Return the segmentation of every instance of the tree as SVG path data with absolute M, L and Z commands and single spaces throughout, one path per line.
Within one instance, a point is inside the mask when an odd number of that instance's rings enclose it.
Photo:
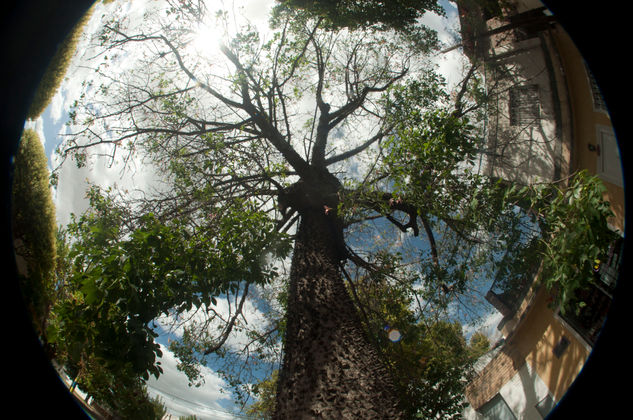
M 562 312 L 572 309 L 578 311 L 587 304 L 582 301 L 574 302 L 577 292 L 596 282 L 595 276 L 601 261 L 605 261 L 607 249 L 620 236 L 609 228 L 607 221 L 613 215 L 608 202 L 604 200 L 605 186 L 597 176 L 590 176 L 585 170 L 572 175 L 569 185 L 543 184 L 520 188 L 512 188 L 506 192 L 509 200 L 515 202 L 524 201 L 527 211 L 539 224 L 543 234 L 533 246 L 543 258 L 541 277 L 543 284 L 554 293 L 552 306 L 560 306 Z M 520 251 L 522 259 L 526 259 L 526 250 L 534 251 L 527 247 Z
M 158 345 L 153 342 L 154 333 L 147 326 L 145 312 L 157 309 L 147 296 L 158 295 L 158 300 L 167 298 L 158 291 L 148 291 L 148 286 L 157 279 L 143 270 L 152 264 L 146 260 L 137 260 L 138 248 L 148 247 L 155 243 L 160 231 L 149 219 L 147 230 L 138 229 L 128 244 L 121 244 L 124 249 L 107 246 L 108 241 L 115 242 L 120 229 L 121 213 L 114 210 L 94 192 L 90 204 L 100 212 L 100 217 L 87 213 L 69 225 L 65 231 L 58 230 L 57 237 L 58 258 L 55 293 L 47 332 L 48 346 L 51 354 L 73 379 L 78 386 L 102 406 L 124 418 L 161 419 L 166 410 L 161 402 L 148 396 L 145 384 L 148 371 L 157 376 L 162 370 L 159 363 L 155 365 L 155 355 L 161 355 Z M 129 272 L 128 283 L 109 282 L 113 270 L 117 270 L 121 264 Z M 173 242 L 164 237 L 167 246 L 174 246 Z M 76 241 L 69 244 L 66 236 L 70 236 Z M 165 254 L 158 252 L 156 258 L 163 258 Z M 140 276 L 145 280 L 137 283 Z M 165 272 L 153 274 L 160 276 Z
M 45 72 L 38 86 L 27 115 L 28 119 L 34 120 L 39 117 L 50 103 L 52 99 L 57 92 L 66 74 L 72 58 L 76 51 L 79 40 L 87 23 L 90 19 L 94 11 L 94 4 L 79 21 L 59 46 L 55 54 L 46 68 Z M 113 0 L 100 0 L 105 4 Z
M 96 401 L 98 405 L 121 418 L 133 418 L 147 420 L 161 420 L 166 412 L 166 408 L 159 397 L 153 398 L 149 397 L 145 383 L 141 378 L 129 371 L 118 371 L 114 372 L 105 365 L 97 361 L 87 358 L 82 360 L 79 368 L 79 372 L 75 379 L 78 386 Z
M 203 2 L 169 2 L 170 6 L 154 23 L 149 16 L 136 28 L 119 15 L 106 22 L 98 37 L 105 59 L 95 70 L 103 84 L 84 86 L 93 96 L 79 98 L 70 123 L 73 130 L 60 153 L 85 166 L 91 149 L 129 166 L 139 156 L 159 170 L 166 187 L 145 194 L 104 193 L 92 189 L 93 209 L 71 228 L 77 239 L 71 280 L 82 296 L 65 309 L 66 319 L 86 319 L 83 325 L 68 324 L 65 334 L 108 360 L 131 360 L 133 370 L 144 377 L 161 372 L 154 362 L 158 351 L 151 323 L 163 313 L 179 321 L 191 317 L 181 341 L 174 345 L 184 370 L 195 380 L 197 363 L 212 355 L 240 361 L 240 368 L 258 362 L 273 362 L 266 350 L 283 343 L 274 418 L 318 417 L 403 418 L 397 383 L 371 337 L 349 272 L 380 273 L 405 284 L 420 323 L 431 310 L 448 316 L 483 277 L 475 271 L 495 268 L 501 250 L 510 243 L 527 243 L 539 230 L 533 222 L 507 203 L 506 186 L 478 175 L 473 168 L 480 141 L 477 131 L 477 77 L 473 66 L 452 93 L 427 58 L 437 46 L 436 39 L 413 43 L 403 32 L 336 29 L 305 13 L 277 14 L 274 32 L 265 43 L 251 26 L 243 26 L 215 52 L 201 52 L 200 28 L 212 24 L 204 19 Z M 248 328 L 243 318 L 246 298 L 260 298 L 261 288 L 287 279 L 282 292 L 283 320 L 247 331 L 248 343 L 230 348 L 230 335 Z M 446 339 L 457 359 L 445 366 L 448 356 L 428 365 L 432 381 L 418 385 L 428 391 L 439 372 L 457 372 L 469 353 L 454 323 L 439 318 L 424 331 Z M 376 251 L 368 237 L 377 222 L 390 227 L 389 234 L 419 240 L 406 261 L 393 257 L 403 248 L 387 244 Z M 132 46 L 139 63 L 133 70 L 116 76 L 112 73 Z M 288 255 L 291 242 L 292 252 L 288 279 L 281 278 L 274 264 Z M 231 21 L 219 12 L 217 27 L 228 28 Z M 220 297 L 227 297 L 228 316 L 218 309 Z M 442 350 L 422 342 L 429 352 Z
M 44 335 L 53 289 L 53 274 L 56 262 L 55 211 L 49 184 L 48 161 L 42 144 L 36 132 L 32 130 L 25 130 L 22 136 L 19 148 L 15 158 L 12 197 L 12 227 L 16 256 L 24 260 L 26 272 L 20 274 L 19 278 L 26 304 L 32 313 L 34 325 L 40 336 Z
M 476 332 L 471 336 L 470 343 L 470 347 L 472 356 L 471 357 L 476 360 L 477 359 L 484 354 L 490 349 L 490 342 L 488 337 L 484 333 L 480 332 Z
M 472 346 L 468 346 L 462 332 L 462 325 L 458 322 L 450 322 L 441 313 L 418 315 L 425 312 L 415 311 L 415 298 L 407 281 L 396 281 L 388 276 L 374 272 L 364 276 L 353 276 L 359 280 L 348 282 L 350 288 L 355 287 L 357 300 L 355 303 L 364 320 L 363 325 L 367 335 L 381 354 L 396 381 L 396 387 L 400 406 L 406 418 L 429 419 L 444 418 L 442 419 L 461 418 L 465 403 L 463 396 L 466 384 L 473 373 L 472 366 L 479 354 Z
M 158 218 L 187 217 L 189 223 L 203 223 L 204 229 L 211 229 L 219 223 L 243 228 L 249 224 L 244 208 L 256 210 L 253 214 L 270 224 L 277 212 L 283 225 L 294 212 L 301 214 L 301 222 L 295 237 L 285 336 L 285 368 L 281 370 L 279 409 L 282 416 L 322 409 L 322 415 L 344 409 L 357 416 L 372 410 L 383 415 L 396 415 L 396 406 L 387 372 L 358 325 L 357 315 L 341 280 L 340 261 L 345 255 L 342 220 L 336 216 L 342 184 L 326 167 L 344 159 L 347 154 L 326 159 L 328 134 L 355 112 L 369 114 L 367 96 L 384 92 L 408 72 L 404 52 L 385 54 L 395 43 L 384 37 L 362 52 L 357 48 L 366 40 L 359 35 L 349 41 L 357 46 L 348 52 L 349 68 L 342 86 L 348 88 L 348 98 L 342 103 L 327 104 L 325 80 L 326 62 L 336 63 L 327 56 L 338 51 L 333 44 L 335 33 L 317 33 L 318 24 L 313 23 L 291 33 L 287 22 L 287 30 L 264 50 L 273 60 L 272 68 L 258 66 L 254 49 L 256 34 L 247 32 L 221 51 L 237 71 L 230 91 L 222 91 L 194 76 L 174 42 L 165 36 L 127 35 L 117 26 L 108 26 L 109 33 L 119 42 L 157 42 L 184 73 L 188 83 L 194 81 L 218 103 L 207 110 L 216 113 L 217 119 L 192 119 L 187 115 L 197 104 L 190 87 L 180 88 L 176 97 L 167 92 L 167 77 L 157 80 L 150 95 L 155 104 L 169 112 L 165 120 L 152 122 L 172 127 L 148 131 L 143 147 L 149 155 L 166 163 L 175 188 L 159 201 L 145 200 L 142 212 L 149 214 L 151 206 Z M 310 160 L 301 156 L 288 140 L 294 135 L 288 128 L 295 124 L 288 103 L 300 95 L 300 84 L 292 87 L 292 94 L 286 93 L 291 81 L 298 79 L 298 67 L 313 68 L 319 76 L 315 89 L 319 119 L 313 139 L 305 139 L 305 147 L 312 141 Z M 267 245 L 256 247 L 261 253 L 250 255 L 228 247 L 220 250 L 222 262 L 240 256 L 245 264 L 257 266 Z M 351 63 L 368 53 L 383 53 L 387 60 L 354 69 Z M 387 126 L 347 155 L 356 155 L 386 136 Z M 262 273 L 256 271 L 241 279 L 246 290 Z M 130 116 L 137 111 L 135 98 L 117 117 Z M 197 142 L 182 149 L 181 136 L 190 128 L 196 133 L 184 140 Z M 92 282 L 85 282 L 86 300 L 97 299 Z M 385 395 L 380 404 L 360 395 Z M 367 383 L 366 389 L 347 389 L 352 382 Z M 284 214 L 269 206 L 271 197 L 275 197 Z M 287 172 L 300 178 L 291 184 L 284 180 Z M 227 121 L 225 111 L 237 112 L 237 120 Z M 84 150 L 71 142 L 66 152 Z M 227 323 L 227 332 L 231 331 L 238 313 Z M 105 347 L 118 351 L 125 347 L 120 344 Z M 236 213 L 240 218 L 229 221 L 229 213 Z M 219 346 L 211 345 L 204 353 L 215 351 Z M 215 291 L 206 291 L 202 296 L 211 298 Z M 336 371 L 339 378 L 324 380 Z M 140 318 L 140 326 L 152 319 Z M 129 137 L 124 133 L 114 144 Z M 92 122 L 99 123 L 102 119 L 96 115 Z M 203 184 L 198 181 L 201 176 L 208 180 Z M 186 120 L 193 126 L 181 127 Z M 211 232 L 204 237 L 215 238 Z M 307 398 L 311 393 L 316 399 Z
M 249 406 L 246 412 L 249 417 L 260 419 L 271 419 L 275 409 L 275 401 L 278 378 L 278 371 L 274 371 L 272 375 L 256 384 L 256 388 L 253 392 L 258 396 L 258 401 Z
M 304 0 L 285 0 L 278 3 L 276 14 L 285 9 L 297 9 L 313 17 L 319 17 L 324 19 L 333 27 L 339 29 L 343 27 L 353 29 L 375 26 L 381 30 L 396 29 L 394 30 L 416 29 L 416 20 L 429 11 L 444 15 L 444 9 L 434 0 L 421 1 L 399 0 L 392 3 L 388 3 L 373 0 L 367 1 L 328 0 L 324 1 Z
M 462 326 L 457 322 L 452 323 L 437 316 L 420 319 L 411 308 L 415 307 L 409 285 L 391 281 L 388 277 L 372 272 L 365 276 L 351 276 L 357 280 L 347 282 L 357 300 L 353 302 L 361 314 L 363 329 L 377 349 L 395 379 L 399 404 L 407 418 L 433 419 L 438 418 L 460 418 L 465 405 L 463 394 L 466 384 L 473 373 L 472 365 L 489 347 L 489 341 L 484 334 L 475 332 L 468 347 L 462 333 Z M 272 375 L 257 383 L 254 390 L 258 400 L 245 411 L 254 418 L 267 419 L 273 416 L 275 401 L 275 391 L 279 373 L 275 370 Z
M 159 316 L 173 309 L 183 311 L 202 305 L 209 306 L 221 292 L 238 289 L 240 281 L 258 283 L 265 282 L 274 271 L 266 272 L 252 265 L 267 242 L 273 242 L 270 224 L 253 213 L 248 221 L 250 230 L 237 223 L 245 220 L 246 210 L 242 209 L 238 219 L 231 220 L 226 211 L 220 224 L 188 232 L 185 225 L 178 222 L 162 224 L 151 214 L 141 217 L 132 233 L 125 229 L 125 211 L 100 195 L 96 188 L 90 192 L 92 211 L 83 215 L 68 226 L 68 231 L 76 240 L 68 254 L 74 268 L 67 279 L 69 299 L 59 300 L 55 312 L 57 321 L 50 329 L 50 335 L 67 348 L 71 348 L 72 358 L 77 362 L 85 356 L 104 360 L 113 371 L 130 370 L 147 380 L 149 372 L 157 377 L 163 371 L 155 362 L 155 357 L 163 355 L 154 339 L 156 335 L 149 324 Z M 200 252 L 200 249 L 210 249 L 208 241 L 214 239 L 221 246 L 237 248 L 237 244 L 244 244 L 241 248 L 230 250 L 239 252 L 234 260 L 229 260 L 227 255 Z
M 27 115 L 27 118 L 34 120 L 42 114 L 56 93 L 65 75 L 71 60 L 84 27 L 89 20 L 94 10 L 94 5 L 82 18 L 75 26 L 71 32 L 67 35 L 64 41 L 59 47 L 48 66 L 36 91 Z

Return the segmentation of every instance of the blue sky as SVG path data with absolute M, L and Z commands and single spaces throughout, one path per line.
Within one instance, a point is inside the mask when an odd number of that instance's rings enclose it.
M 164 347 L 162 365 L 165 372 L 157 381 L 152 379 L 149 383 L 150 393 L 161 395 L 173 415 L 196 414 L 199 419 L 239 418 L 226 413 L 235 409 L 229 394 L 222 390 L 227 386 L 212 369 L 205 368 L 205 385 L 199 388 L 189 387 L 185 375 L 176 370 L 176 361 L 173 356 L 167 349 L 169 334 L 162 334 L 157 341 Z M 72 162 L 67 162 L 60 174 L 59 186 L 55 193 L 58 221 L 62 225 L 68 223 L 70 212 L 78 214 L 86 209 L 85 190 L 87 186 L 86 178 L 101 185 L 108 185 L 126 189 L 145 188 L 151 181 L 152 173 L 139 168 L 135 173 L 122 177 L 118 168 L 107 168 L 103 161 L 98 160 L 92 167 L 77 169 Z M 82 57 L 87 45 L 84 40 L 80 45 L 74 62 L 62 87 L 51 104 L 37 121 L 27 124 L 40 132 L 51 167 L 55 166 L 53 152 L 61 140 L 70 105 L 79 93 L 81 81 L 92 77 L 90 71 L 82 66 Z M 449 45 L 454 44 L 454 31 L 457 27 L 457 15 L 453 4 L 443 0 L 439 2 L 447 8 L 448 19 L 429 14 L 425 19 L 426 23 L 438 31 L 441 40 Z M 457 50 L 436 59 L 441 71 L 449 79 L 449 83 L 457 81 L 459 66 L 463 59 Z M 253 16 L 261 16 L 272 1 L 246 0 L 246 10 Z M 129 16 L 142 16 L 143 7 L 147 0 L 136 0 L 132 2 L 125 2 Z M 99 26 L 99 11 L 87 26 L 87 32 L 96 30 Z M 499 316 L 495 315 L 488 320 L 488 327 L 496 325 Z M 408 244 L 419 247 L 420 243 L 418 239 L 407 238 Z M 251 316 L 256 317 L 261 316 L 254 309 Z

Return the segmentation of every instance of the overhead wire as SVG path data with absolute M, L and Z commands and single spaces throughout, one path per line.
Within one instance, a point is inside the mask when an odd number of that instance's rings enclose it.
M 248 416 L 238 414 L 231 412 L 215 408 L 209 406 L 196 401 L 192 401 L 182 397 L 155 387 L 148 385 L 148 389 L 151 389 L 161 396 L 163 395 L 170 398 L 182 401 L 189 404 L 204 408 L 206 410 L 214 411 L 215 412 L 229 415 L 235 418 L 244 419 L 248 419 Z

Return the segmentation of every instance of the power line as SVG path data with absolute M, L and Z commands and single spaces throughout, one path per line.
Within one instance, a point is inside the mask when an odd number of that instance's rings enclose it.
M 179 396 L 155 387 L 147 385 L 148 387 L 157 392 L 173 399 L 175 399 L 194 405 L 204 408 L 204 409 L 213 411 L 219 413 L 227 414 L 237 418 L 248 419 L 248 417 L 246 416 L 227 411 L 211 407 L 207 405 L 202 404 L 198 402 L 189 400 L 185 398 Z

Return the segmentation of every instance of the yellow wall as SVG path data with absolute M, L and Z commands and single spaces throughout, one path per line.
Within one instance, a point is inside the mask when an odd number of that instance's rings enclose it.
M 560 400 L 580 372 L 590 352 L 588 347 L 569 329 L 564 325 L 549 307 L 550 293 L 542 286 L 534 295 L 533 299 L 529 296 L 530 304 L 523 308 L 525 312 L 519 311 L 516 316 L 522 318 L 507 337 L 505 345 L 495 357 L 466 388 L 466 395 L 473 408 L 478 409 L 495 395 L 527 362 L 547 387 L 556 401 Z M 554 349 L 563 336 L 569 341 L 569 345 L 558 359 L 554 354 Z
M 523 352 L 527 353 L 526 360 L 534 369 L 546 385 L 556 400 L 560 400 L 582 368 L 589 354 L 587 347 L 555 317 L 554 313 L 548 306 L 549 293 L 543 287 L 537 294 L 533 308 L 517 334 L 517 346 L 522 347 Z M 560 358 L 555 357 L 553 351 L 563 336 L 571 342 Z
M 588 144 L 597 145 L 597 126 L 613 127 L 607 113 L 594 111 L 590 84 L 582 57 L 571 39 L 562 28 L 555 28 L 552 33 L 557 51 L 562 64 L 567 86 L 572 117 L 573 136 L 571 170 L 586 169 L 594 175 L 597 171 L 597 157 L 596 152 L 589 151 Z M 610 202 L 615 216 L 610 222 L 613 226 L 623 232 L 624 228 L 624 193 L 623 188 L 607 181 L 603 181 L 608 191 L 605 198 Z

